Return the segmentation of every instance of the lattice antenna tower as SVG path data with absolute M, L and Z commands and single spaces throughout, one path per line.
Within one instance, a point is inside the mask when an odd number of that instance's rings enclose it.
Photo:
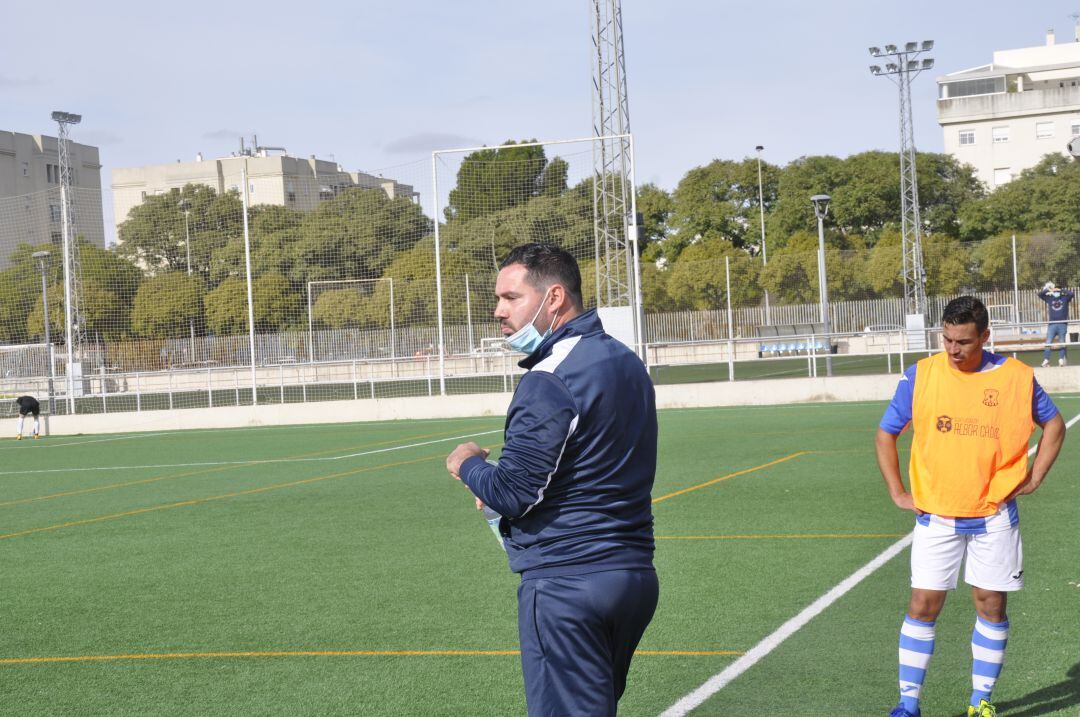
M 60 172 L 61 214 L 65 287 L 65 316 L 66 338 L 69 367 L 74 361 L 83 361 L 86 337 L 83 326 L 82 285 L 82 272 L 75 228 L 75 202 L 71 164 L 69 132 L 68 127 L 81 122 L 81 115 L 55 110 L 51 116 L 58 126 L 57 140 Z
M 628 240 L 628 227 L 632 202 L 630 194 L 633 190 L 630 173 L 631 151 L 628 135 L 630 129 L 620 0 L 592 0 L 593 10 L 593 107 L 592 112 L 594 137 L 600 138 L 593 145 L 594 173 L 594 214 L 596 261 L 597 303 L 601 306 L 629 306 L 633 304 L 634 278 L 632 249 Z
M 920 73 L 933 67 L 934 60 L 928 57 L 918 58 L 933 49 L 934 43 L 931 39 L 920 42 L 907 42 L 901 50 L 896 45 L 886 45 L 884 50 L 877 47 L 868 48 L 874 58 L 887 58 L 884 69 L 878 65 L 869 66 L 874 76 L 886 76 L 897 85 L 899 92 L 900 162 L 901 186 L 903 273 L 906 314 L 927 315 L 926 280 L 921 241 L 921 225 L 917 182 L 916 159 L 912 114 L 911 83 Z

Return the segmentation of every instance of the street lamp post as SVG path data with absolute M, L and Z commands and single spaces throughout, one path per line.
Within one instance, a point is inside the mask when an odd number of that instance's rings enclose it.
M 47 373 L 48 371 L 47 387 L 49 411 L 46 417 L 46 435 L 49 435 L 49 419 L 55 412 L 54 386 L 53 351 L 51 341 L 50 326 L 48 310 L 47 281 L 47 267 L 50 251 L 40 251 L 32 254 L 32 258 L 38 260 L 42 281 L 43 317 L 44 321 L 44 339 L 46 346 Z
M 764 216 L 763 193 L 762 171 L 761 162 L 761 153 L 764 148 L 761 144 L 755 147 L 757 155 L 757 162 L 759 190 L 760 227 L 761 235 L 761 247 L 763 262 L 763 266 L 767 266 L 766 236 L 765 231 Z M 767 287 L 764 294 L 765 304 L 765 321 L 766 325 L 771 325 L 769 293 Z
M 820 317 L 824 328 L 825 338 L 826 364 L 826 375 L 830 377 L 833 375 L 832 364 L 831 327 L 830 314 L 828 306 L 828 296 L 825 257 L 824 234 L 824 220 L 828 212 L 830 200 L 829 195 L 822 194 L 811 197 L 818 224 L 819 247 L 818 259 Z

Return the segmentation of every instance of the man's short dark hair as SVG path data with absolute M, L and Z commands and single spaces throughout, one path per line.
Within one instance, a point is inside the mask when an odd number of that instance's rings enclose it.
M 573 304 L 579 309 L 583 308 L 580 270 L 574 257 L 565 250 L 550 244 L 530 243 L 514 247 L 500 264 L 500 269 L 516 264 L 522 264 L 527 270 L 526 278 L 537 289 L 545 290 L 553 284 L 558 283 L 565 288 Z
M 985 305 L 978 299 L 972 296 L 961 296 L 949 302 L 945 307 L 942 317 L 942 324 L 956 326 L 971 323 L 975 324 L 978 332 L 982 334 L 989 326 L 989 317 Z

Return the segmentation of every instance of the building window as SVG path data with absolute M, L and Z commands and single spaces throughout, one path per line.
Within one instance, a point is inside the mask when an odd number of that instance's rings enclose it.
M 50 164 L 46 164 L 47 176 L 47 183 L 52 184 L 53 180 L 52 165 Z
M 1076 136 L 1080 135 L 1080 119 L 1072 119 L 1070 125 L 1070 136 Z
M 287 193 L 287 201 L 293 204 L 296 200 L 296 196 L 295 192 L 291 191 Z
M 1006 91 L 1004 76 L 990 78 L 949 82 L 939 85 L 939 99 L 951 99 L 970 96 L 1002 93 Z
M 26 177 L 29 176 L 29 163 L 27 162 L 22 162 L 22 176 Z
M 974 130 L 964 130 L 959 132 L 959 143 L 961 146 L 966 145 L 975 145 L 975 134 Z
M 1009 141 L 1009 126 L 1000 126 L 998 127 L 993 127 L 992 132 L 992 139 L 993 143 L 1005 143 Z
M 1036 138 L 1041 139 L 1054 137 L 1054 121 L 1041 121 L 1036 123 L 1035 128 L 1036 134 Z
M 994 186 L 998 187 L 1008 183 L 1012 178 L 1011 170 L 1007 167 L 1003 168 L 994 168 Z
M 50 220 L 54 223 L 59 223 L 61 220 L 61 210 L 60 206 L 54 204 L 50 204 L 49 207 Z

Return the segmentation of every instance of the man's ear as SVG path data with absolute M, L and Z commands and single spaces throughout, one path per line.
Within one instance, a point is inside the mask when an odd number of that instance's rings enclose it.
M 550 306 L 559 308 L 556 309 L 561 313 L 566 309 L 565 305 L 568 298 L 568 295 L 564 287 L 560 284 L 556 283 L 549 287 Z

